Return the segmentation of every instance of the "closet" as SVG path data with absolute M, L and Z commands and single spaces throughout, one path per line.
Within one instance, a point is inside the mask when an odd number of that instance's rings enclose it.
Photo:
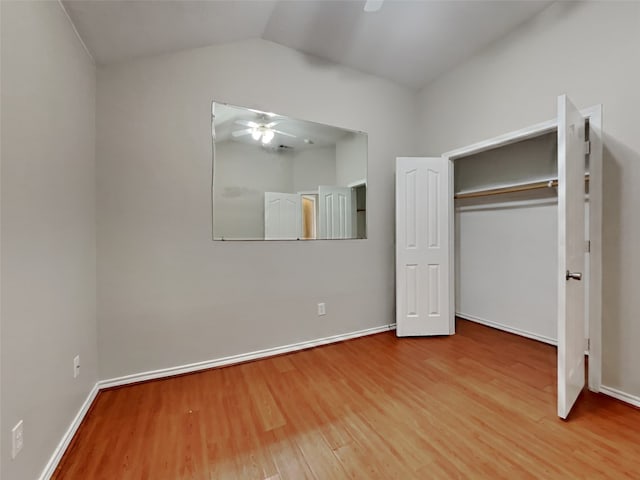
M 602 148 L 601 106 L 579 111 L 565 95 L 558 98 L 558 114 L 555 119 L 430 158 L 398 158 L 396 169 L 396 316 L 398 337 L 455 334 L 455 315 L 558 346 L 558 415 L 565 419 L 584 385 L 585 349 L 589 354 L 589 388 L 598 391 L 600 383 L 601 261 Z
M 557 340 L 557 136 L 555 131 L 536 137 L 454 160 L 454 219 L 455 313 L 458 317 L 555 345 Z

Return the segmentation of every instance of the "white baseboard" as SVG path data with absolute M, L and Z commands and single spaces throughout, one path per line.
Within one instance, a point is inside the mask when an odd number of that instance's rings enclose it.
M 552 338 L 527 331 L 491 321 L 469 314 L 456 312 L 455 315 L 463 319 L 471 321 L 504 331 L 546 343 L 552 345 L 557 346 L 557 340 Z
M 389 324 L 348 333 L 277 347 L 241 354 L 189 364 L 134 374 L 98 381 L 99 390 L 144 381 L 168 377 L 218 367 L 231 365 L 282 354 L 342 341 L 379 333 L 394 329 L 396 324 Z
M 53 454 L 39 478 L 41 480 L 49 480 L 55 471 L 61 459 L 72 440 L 75 434 L 96 397 L 98 393 L 99 389 L 98 383 L 96 383 L 90 392 L 56 448 Z
M 640 408 L 640 397 L 633 395 L 627 393 L 607 386 L 601 385 L 599 392 L 607 395 L 639 408 Z

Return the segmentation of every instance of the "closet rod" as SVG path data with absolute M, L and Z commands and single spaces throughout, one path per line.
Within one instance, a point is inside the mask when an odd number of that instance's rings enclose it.
M 496 195 L 510 193 L 541 189 L 556 187 L 558 186 L 558 179 L 551 179 L 553 180 L 548 180 L 516 185 L 496 188 L 465 193 L 459 193 L 454 195 L 454 199 L 460 199 L 473 198 Z M 589 183 L 589 176 L 588 173 L 585 177 L 585 183 Z

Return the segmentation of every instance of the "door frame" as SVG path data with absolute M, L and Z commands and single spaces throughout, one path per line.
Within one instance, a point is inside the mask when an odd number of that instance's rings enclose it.
M 365 187 L 365 206 L 366 204 L 366 198 L 368 193 L 367 180 L 368 179 L 364 178 L 353 181 L 347 184 L 347 187 L 351 187 L 353 191 L 352 196 L 352 206 L 355 213 L 352 220 L 352 237 L 358 238 L 358 227 L 357 229 L 358 221 L 357 201 L 357 197 L 355 194 L 356 189 L 360 187 Z M 365 232 L 363 240 L 367 238 L 366 226 L 367 218 L 367 212 L 365 208 Z
M 304 199 L 311 201 L 313 204 L 313 209 L 314 213 L 313 220 L 313 226 L 314 236 L 310 239 L 316 240 L 318 237 L 318 214 L 319 216 L 318 207 L 318 195 L 317 191 L 313 193 L 306 193 L 298 192 L 298 195 L 300 195 L 301 201 L 301 206 Z M 301 237 L 302 233 L 304 221 L 304 209 L 301 215 L 302 215 L 301 228 Z M 302 240 L 308 240 L 307 238 Z
M 585 304 L 589 335 L 589 346 L 588 387 L 590 391 L 599 392 L 601 387 L 602 357 L 602 214 L 603 188 L 603 147 L 602 124 L 602 104 L 579 110 L 584 118 L 589 121 L 590 154 L 589 159 L 589 229 L 590 251 L 586 257 L 589 264 L 588 300 Z M 442 156 L 448 159 L 450 170 L 451 193 L 449 201 L 450 223 L 450 267 L 451 271 L 450 302 L 452 306 L 452 312 L 455 312 L 455 279 L 454 275 L 455 261 L 455 233 L 453 187 L 455 173 L 454 160 L 557 131 L 558 123 L 556 118 L 444 153 Z

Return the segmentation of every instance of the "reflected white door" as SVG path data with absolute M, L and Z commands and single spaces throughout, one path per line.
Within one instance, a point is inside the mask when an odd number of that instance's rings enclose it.
M 287 193 L 273 192 L 265 192 L 265 239 L 270 240 L 295 240 L 300 238 L 301 232 L 301 200 L 300 195 Z
M 319 202 L 320 239 L 337 239 L 354 238 L 354 234 L 353 227 L 355 215 L 355 204 L 352 200 L 353 193 L 353 189 L 349 187 L 327 186 L 318 186 Z
M 585 257 L 585 209 L 584 205 L 585 193 L 584 183 L 585 167 L 585 120 L 568 98 L 564 95 L 558 98 L 558 238 L 559 252 L 558 263 L 559 267 L 558 310 L 558 417 L 566 418 L 585 384 L 584 332 L 585 326 L 584 280 L 578 278 L 584 273 Z
M 445 157 L 432 158 L 398 158 L 396 166 L 396 331 L 398 336 L 446 335 L 454 333 L 453 289 L 451 285 L 453 260 L 450 254 L 450 238 L 453 219 L 451 206 L 453 201 L 451 186 L 452 174 L 449 160 Z

